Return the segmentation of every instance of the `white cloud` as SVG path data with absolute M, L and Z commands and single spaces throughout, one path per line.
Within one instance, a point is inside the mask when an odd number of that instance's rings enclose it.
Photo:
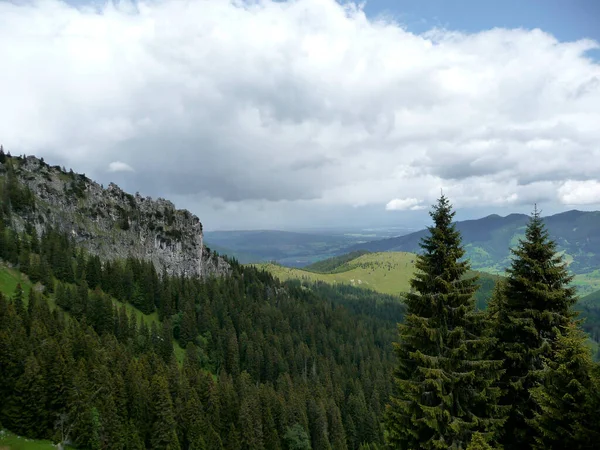
M 564 43 L 541 31 L 495 29 L 472 34 L 437 29 L 423 35 L 411 34 L 396 23 L 371 20 L 357 7 L 342 7 L 333 0 L 257 1 L 198 0 L 193 2 L 156 0 L 123 7 L 110 4 L 97 8 L 81 8 L 54 0 L 0 3 L 0 61 L 4 61 L 0 76 L 0 135 L 5 148 L 15 154 L 38 154 L 103 181 L 108 164 L 125 159 L 137 168 L 128 181 L 130 190 L 182 199 L 200 215 L 219 222 L 219 212 L 210 205 L 236 205 L 219 211 L 240 210 L 240 227 L 253 210 L 264 217 L 263 225 L 291 210 L 286 216 L 291 223 L 323 207 L 377 206 L 384 213 L 384 205 L 399 192 L 410 192 L 429 206 L 442 186 L 457 207 L 512 205 L 544 199 L 559 204 L 558 188 L 567 180 L 595 179 L 600 169 L 600 65 L 585 56 L 585 51 L 598 46 L 590 40 Z
M 109 164 L 108 169 L 109 172 L 133 172 L 134 170 L 131 166 L 126 163 L 119 161 L 114 161 Z
M 579 205 L 600 204 L 600 182 L 596 180 L 588 180 L 582 181 L 568 180 L 562 184 L 558 190 L 558 195 L 561 202 L 567 205 Z
M 390 201 L 386 204 L 386 210 L 419 210 L 425 208 L 418 199 L 414 198 L 405 198 L 401 199 L 397 198 Z

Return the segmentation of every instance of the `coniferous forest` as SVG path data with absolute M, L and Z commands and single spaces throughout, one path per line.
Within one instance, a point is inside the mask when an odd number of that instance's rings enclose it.
M 454 210 L 444 195 L 430 212 L 433 222 L 423 243 L 410 291 L 403 300 L 352 287 L 294 282 L 281 283 L 265 272 L 230 261 L 230 276 L 204 279 L 170 275 L 156 270 L 152 263 L 131 257 L 107 262 L 79 248 L 69 236 L 49 226 L 40 236 L 33 226 L 19 232 L 12 226 L 11 215 L 21 210 L 36 210 L 35 197 L 9 173 L 1 181 L 0 257 L 2 264 L 26 274 L 32 286 L 27 290 L 20 284 L 10 295 L 0 295 L 0 427 L 30 438 L 48 439 L 83 449 L 418 449 L 593 449 L 600 443 L 600 377 L 574 309 L 577 298 L 567 269 L 549 237 L 539 213 L 534 210 L 525 237 L 513 251 L 514 257 L 504 280 L 498 283 L 486 311 L 475 308 L 476 279 L 468 276 L 470 267 L 453 221 Z

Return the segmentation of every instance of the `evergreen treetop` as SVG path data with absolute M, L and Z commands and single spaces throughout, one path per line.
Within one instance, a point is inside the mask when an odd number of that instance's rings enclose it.
M 500 393 L 493 385 L 499 374 L 500 361 L 485 360 L 485 354 L 494 342 L 486 335 L 482 314 L 475 312 L 474 294 L 477 288 L 475 276 L 468 277 L 469 262 L 462 260 L 465 252 L 461 244 L 461 237 L 452 221 L 454 213 L 448 199 L 442 195 L 430 214 L 435 224 L 429 228 L 429 235 L 422 240 L 423 253 L 417 256 L 416 271 L 411 281 L 412 291 L 406 296 L 407 314 L 404 323 L 399 325 L 399 340 L 394 346 L 399 361 L 394 376 L 396 390 L 386 411 L 386 437 L 388 444 L 396 448 L 407 449 L 466 448 L 474 432 L 481 432 L 493 440 L 502 421 L 496 401 Z
M 552 354 L 558 336 L 568 329 L 574 317 L 571 308 L 577 300 L 575 288 L 568 285 L 572 279 L 561 255 L 556 254 L 556 245 L 549 235 L 536 207 L 526 230 L 525 236 L 512 251 L 514 258 L 507 272 L 507 279 L 495 297 L 493 304 L 495 335 L 499 343 L 494 356 L 504 361 L 505 372 L 500 383 L 503 393 L 502 404 L 511 407 L 502 444 L 507 448 L 530 448 L 535 441 L 535 432 L 530 423 L 538 409 L 529 391 L 539 385 L 544 358 Z

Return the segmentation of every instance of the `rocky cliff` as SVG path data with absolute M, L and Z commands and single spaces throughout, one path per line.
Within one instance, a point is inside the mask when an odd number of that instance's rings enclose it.
M 41 233 L 48 224 L 70 234 L 78 244 L 104 259 L 117 259 L 132 256 L 146 260 L 151 260 L 159 272 L 164 268 L 170 274 L 205 277 L 212 275 L 220 276 L 229 273 L 229 265 L 225 260 L 208 251 L 203 244 L 202 224 L 198 218 L 186 210 L 177 210 L 172 202 L 161 198 L 157 200 L 127 193 L 112 183 L 106 188 L 89 179 L 84 175 L 66 171 L 57 166 L 50 166 L 38 158 L 30 156 L 25 158 L 3 157 L 0 163 L 0 176 L 6 179 L 10 177 L 22 186 L 26 186 L 33 195 L 34 208 L 25 208 L 12 214 L 13 225 L 19 230 L 30 224 Z

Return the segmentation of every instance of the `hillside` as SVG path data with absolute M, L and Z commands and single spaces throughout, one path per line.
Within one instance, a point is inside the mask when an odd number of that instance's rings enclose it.
M 348 286 L 283 284 L 268 273 L 218 257 L 203 247 L 201 257 L 212 260 L 214 271 L 188 272 L 184 267 L 194 259 L 187 242 L 161 248 L 146 247 L 134 239 L 164 233 L 150 227 L 155 223 L 148 213 L 156 207 L 152 200 L 134 200 L 126 221 L 110 215 L 88 221 L 83 211 L 91 205 L 110 212 L 125 207 L 114 195 L 116 188 L 89 193 L 90 180 L 79 195 L 77 176 L 44 165 L 42 160 L 4 157 L 0 179 L 0 347 L 0 421 L 3 428 L 0 446 L 26 442 L 26 448 L 42 448 L 51 442 L 71 443 L 76 448 L 184 448 L 292 448 L 299 436 L 313 448 L 357 448 L 363 443 L 381 446 L 383 437 L 379 424 L 391 391 L 392 345 L 404 308 L 395 298 Z M 168 230 L 180 230 L 182 239 L 196 239 L 186 227 L 185 212 L 179 212 Z M 118 242 L 122 247 L 112 255 L 104 253 Z M 51 189 L 64 177 L 63 190 Z
M 415 254 L 406 252 L 383 252 L 362 254 L 358 252 L 350 255 L 328 259 L 312 266 L 312 270 L 293 268 L 271 263 L 257 264 L 258 268 L 266 270 L 282 281 L 297 279 L 312 282 L 324 282 L 332 284 L 342 284 L 369 289 L 385 294 L 399 295 L 410 290 L 409 281 L 415 270 Z M 484 308 L 491 295 L 497 277 L 486 273 L 478 272 L 480 288 L 476 295 L 476 301 L 479 308 Z M 314 266 L 330 268 L 329 272 L 315 271 Z
M 572 272 L 577 275 L 576 283 L 585 293 L 599 288 L 600 276 L 594 272 L 600 265 L 600 211 L 586 212 L 572 210 L 543 218 L 552 239 L 556 241 L 558 250 L 563 252 Z M 494 273 L 503 273 L 510 260 L 510 248 L 515 246 L 523 235 L 529 216 L 522 214 L 512 214 L 507 216 L 492 215 L 479 219 L 456 222 L 457 228 L 462 234 L 467 256 L 471 261 L 473 269 Z M 427 231 L 423 230 L 407 235 L 355 245 L 345 249 L 344 253 L 352 251 L 363 250 L 374 252 L 398 251 L 411 252 L 419 252 L 419 242 Z
M 329 273 L 337 271 L 341 268 L 345 264 L 359 257 L 369 253 L 368 251 L 364 250 L 357 251 L 319 261 L 304 267 L 303 270 L 320 273 Z
M 2 153 L 0 157 L 0 195 L 6 208 L 10 205 L 11 210 L 7 222 L 19 232 L 34 228 L 39 236 L 48 225 L 71 235 L 77 244 L 104 259 L 121 259 L 132 256 L 153 262 L 160 272 L 164 269 L 171 274 L 203 276 L 228 272 L 224 260 L 211 257 L 204 246 L 202 225 L 199 219 L 188 211 L 176 209 L 173 203 L 167 200 L 128 194 L 112 183 L 106 188 L 91 180 L 84 175 L 49 165 L 34 156 L 22 157 L 11 157 Z
M 410 289 L 408 282 L 414 270 L 414 254 L 403 252 L 392 252 L 388 253 L 370 253 L 355 258 L 337 267 L 333 273 L 322 273 L 295 268 L 291 268 L 271 263 L 257 264 L 258 268 L 267 270 L 282 281 L 297 279 L 315 282 L 320 281 L 331 283 L 341 283 L 371 289 L 381 293 L 397 295 Z

